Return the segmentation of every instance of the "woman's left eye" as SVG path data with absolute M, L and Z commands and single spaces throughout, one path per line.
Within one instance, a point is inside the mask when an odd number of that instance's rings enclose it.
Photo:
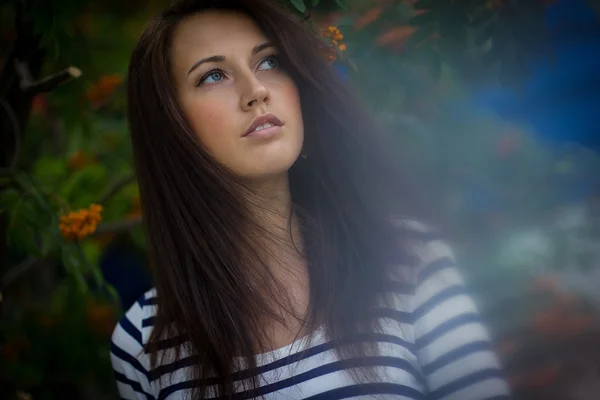
M 258 70 L 265 70 L 277 68 L 279 66 L 279 62 L 275 57 L 271 56 L 264 59 L 260 64 Z

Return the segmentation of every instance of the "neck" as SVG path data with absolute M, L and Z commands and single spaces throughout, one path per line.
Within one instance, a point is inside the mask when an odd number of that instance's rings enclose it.
M 281 347 L 281 342 L 286 344 L 299 335 L 307 334 L 304 330 L 308 311 L 310 283 L 307 263 L 305 259 L 299 221 L 293 210 L 288 176 L 286 174 L 277 178 L 259 183 L 253 182 L 250 187 L 250 210 L 258 222 L 257 245 L 263 252 L 266 270 L 259 270 L 259 275 L 255 275 L 255 289 L 262 293 L 268 308 L 263 316 L 265 320 L 265 336 L 269 348 Z
M 282 260 L 296 265 L 299 254 L 296 249 L 301 250 L 302 246 L 298 219 L 292 210 L 292 204 L 288 177 L 287 173 L 258 182 L 254 181 L 250 185 L 250 210 L 255 217 L 262 231 L 269 234 L 265 244 L 266 250 L 274 259 L 274 264 L 279 264 Z
M 287 174 L 274 177 L 257 181 L 250 182 L 248 195 L 250 204 L 250 210 L 261 227 L 265 229 L 269 232 L 276 233 L 278 237 L 291 233 L 289 227 L 291 212 L 291 198 Z

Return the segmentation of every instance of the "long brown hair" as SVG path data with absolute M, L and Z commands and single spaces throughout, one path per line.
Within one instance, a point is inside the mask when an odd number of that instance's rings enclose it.
M 379 330 L 374 312 L 389 266 L 400 262 L 405 255 L 401 245 L 403 235 L 390 223 L 389 216 L 396 214 L 412 214 L 411 194 L 390 157 L 379 130 L 320 54 L 321 42 L 308 26 L 269 0 L 190 0 L 177 2 L 162 14 L 143 32 L 132 54 L 128 77 L 128 110 L 133 148 L 157 294 L 157 313 L 151 338 L 146 350 L 152 354 L 152 368 L 163 362 L 158 355 L 166 340 L 176 343 L 175 359 L 185 358 L 194 371 L 195 398 L 206 398 L 208 386 L 216 384 L 218 398 L 233 394 L 235 381 L 240 379 L 233 367 L 236 356 L 242 357 L 249 378 L 255 391 L 258 384 L 252 372 L 256 368 L 255 354 L 264 350 L 268 342 L 261 329 L 263 318 L 280 318 L 277 307 L 286 307 L 283 290 L 264 267 L 264 255 L 259 250 L 265 239 L 274 240 L 250 213 L 248 189 L 240 180 L 208 155 L 187 123 L 176 100 L 168 56 L 174 27 L 188 15 L 207 10 L 229 10 L 244 13 L 253 19 L 280 51 L 282 65 L 293 78 L 300 92 L 305 133 L 304 158 L 300 158 L 289 171 L 292 204 L 301 226 L 303 256 L 308 266 L 310 297 L 308 314 L 300 318 L 308 329 L 323 325 L 329 339 L 335 341 Z M 350 340 L 350 344 L 336 348 L 342 358 L 365 355 L 373 349 L 363 342 Z

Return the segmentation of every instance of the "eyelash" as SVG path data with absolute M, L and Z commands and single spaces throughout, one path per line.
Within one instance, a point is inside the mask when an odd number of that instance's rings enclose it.
M 209 71 L 203 75 L 201 77 L 198 81 L 195 86 L 197 87 L 203 85 L 205 80 L 210 76 L 215 73 L 220 73 L 224 75 L 224 71 L 223 70 L 219 68 L 216 68 Z
M 195 86 L 198 87 L 205 84 L 204 82 L 209 76 L 215 73 L 220 73 L 223 75 L 225 75 L 223 70 L 219 68 L 215 68 L 202 75 L 198 81 Z M 264 62 L 270 59 L 274 59 L 278 61 L 279 62 L 275 54 L 273 54 L 263 58 L 259 61 L 257 65 L 261 65 Z M 210 84 L 206 84 L 207 85 L 211 85 L 215 83 L 208 83 Z

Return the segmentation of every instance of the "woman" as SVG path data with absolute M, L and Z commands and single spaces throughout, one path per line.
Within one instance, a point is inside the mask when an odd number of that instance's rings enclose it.
M 147 293 L 131 307 L 113 332 L 111 355 L 121 398 L 211 398 L 330 399 L 378 395 L 384 398 L 488 399 L 508 393 L 485 331 L 457 273 L 448 248 L 422 226 L 390 217 L 410 213 L 409 192 L 385 157 L 375 127 L 319 55 L 319 42 L 306 26 L 267 0 L 181 1 L 165 12 L 141 35 L 131 58 L 128 86 L 130 126 L 156 288 Z

